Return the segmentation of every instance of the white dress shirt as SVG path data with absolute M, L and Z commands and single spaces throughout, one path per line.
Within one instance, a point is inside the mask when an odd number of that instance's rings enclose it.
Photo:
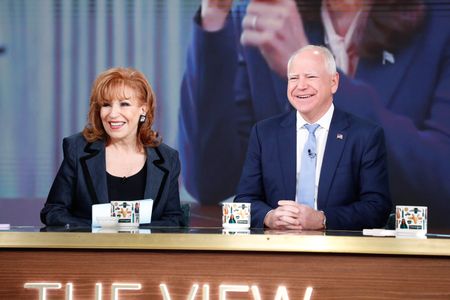
M 353 41 L 354 36 L 356 28 L 360 23 L 360 18 L 362 10 L 358 11 L 352 21 L 344 37 L 338 34 L 337 34 L 333 25 L 329 12 L 327 8 L 326 1 L 322 1 L 321 14 L 322 22 L 324 26 L 325 36 L 325 42 L 330 48 L 335 57 L 337 67 L 341 69 L 346 75 L 353 75 L 358 58 L 357 56 L 349 57 L 348 51 Z
M 321 170 L 322 163 L 324 155 L 328 133 L 330 128 L 330 125 L 334 110 L 334 106 L 332 103 L 328 111 L 314 124 L 319 124 L 319 127 L 315 130 L 317 155 L 316 160 L 315 185 L 314 208 L 317 209 L 317 201 L 318 187 Z M 297 187 L 301 168 L 301 161 L 303 150 L 308 138 L 309 132 L 304 126 L 304 125 L 309 123 L 303 119 L 303 118 L 297 110 L 296 117 L 296 184 Z M 298 202 L 298 199 L 295 200 Z M 297 196 L 297 190 L 296 193 Z

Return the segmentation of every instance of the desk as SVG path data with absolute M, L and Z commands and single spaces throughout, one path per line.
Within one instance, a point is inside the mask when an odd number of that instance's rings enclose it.
M 238 235 L 223 234 L 221 229 L 152 229 L 139 233 L 42 232 L 35 228 L 13 229 L 8 232 L 0 232 L 0 299 L 38 299 L 43 289 L 23 287 L 29 283 L 60 284 L 60 289 L 46 289 L 46 299 L 108 299 L 115 293 L 118 299 L 202 299 L 230 299 L 276 299 L 304 299 L 305 293 L 310 293 L 310 299 L 450 299 L 450 239 L 407 239 L 372 237 L 364 237 L 356 232 L 306 232 L 255 232 Z

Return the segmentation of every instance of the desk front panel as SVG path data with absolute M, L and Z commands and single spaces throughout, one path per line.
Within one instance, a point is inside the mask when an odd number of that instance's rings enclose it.
M 75 299 L 111 299 L 112 286 L 140 284 L 140 290 L 116 290 L 119 299 L 169 299 L 175 300 L 182 299 L 198 299 L 276 299 L 277 295 L 283 299 L 303 299 L 308 287 L 312 288 L 311 299 L 450 299 L 450 258 L 437 256 L 413 256 L 391 255 L 312 253 L 217 251 L 121 250 L 90 249 L 86 250 L 66 249 L 44 250 L 32 250 L 2 249 L 0 255 L 0 299 L 39 299 L 39 290 L 35 288 L 24 288 L 25 283 L 61 283 L 61 289 L 47 289 L 45 299 L 67 299 L 71 296 Z M 196 294 L 192 293 L 195 283 L 199 288 Z M 99 288 L 98 283 L 101 283 L 102 296 L 98 293 Z M 244 290 L 239 292 L 233 290 Z

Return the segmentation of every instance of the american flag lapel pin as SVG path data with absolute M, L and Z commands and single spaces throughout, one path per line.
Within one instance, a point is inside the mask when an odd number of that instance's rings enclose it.
M 395 58 L 393 54 L 394 53 L 389 52 L 385 50 L 383 51 L 382 60 L 382 64 L 385 65 L 387 61 L 388 62 L 391 64 L 394 64 L 395 62 Z
M 343 140 L 344 137 L 342 133 L 337 133 L 336 139 L 341 140 Z

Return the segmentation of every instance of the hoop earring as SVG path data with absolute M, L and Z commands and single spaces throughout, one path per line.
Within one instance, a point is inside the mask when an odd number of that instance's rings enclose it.
M 143 123 L 146 121 L 146 115 L 142 114 L 144 115 L 140 115 L 139 122 L 140 123 L 142 124 Z

